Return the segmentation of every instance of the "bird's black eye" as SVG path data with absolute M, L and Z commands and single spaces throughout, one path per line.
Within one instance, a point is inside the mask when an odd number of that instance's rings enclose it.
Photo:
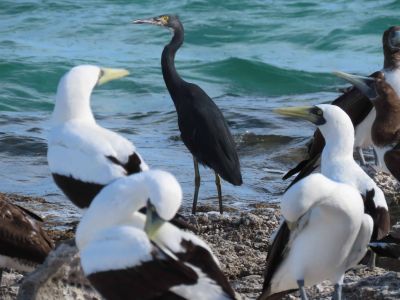
M 322 116 L 323 114 L 323 113 L 321 109 L 317 109 L 316 113 L 318 116 Z
M 99 76 L 98 77 L 98 81 L 102 78 L 105 72 L 103 71 L 105 70 L 100 69 Z

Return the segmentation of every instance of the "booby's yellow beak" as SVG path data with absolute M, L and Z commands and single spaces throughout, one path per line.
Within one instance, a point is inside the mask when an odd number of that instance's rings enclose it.
M 128 75 L 129 75 L 129 71 L 125 69 L 119 69 L 105 68 L 101 68 L 101 73 L 98 80 L 97 85 L 101 85 L 110 81 L 124 77 Z
M 166 221 L 159 216 L 154 205 L 148 199 L 147 204 L 146 221 L 145 223 L 144 230 L 148 236 L 151 241 L 155 236 L 160 228 Z
M 279 108 L 274 110 L 274 112 L 279 114 L 285 116 L 303 119 L 307 120 L 317 125 L 319 125 L 325 123 L 325 121 L 323 118 L 323 114 L 322 110 L 315 106 L 303 106 L 301 107 L 297 107 Z
M 337 71 L 333 72 L 333 74 L 340 78 L 341 78 L 347 81 L 352 84 L 356 87 L 366 96 L 370 99 L 372 100 L 376 98 L 377 97 L 377 93 L 375 89 L 371 84 L 374 83 L 375 79 L 371 77 L 361 76 L 347 73 L 339 71 Z

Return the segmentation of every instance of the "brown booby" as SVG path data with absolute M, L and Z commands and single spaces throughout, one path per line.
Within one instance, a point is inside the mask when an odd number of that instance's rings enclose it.
M 242 178 L 239 158 L 236 149 L 235 143 L 230 131 L 228 124 L 219 108 L 207 94 L 206 92 L 197 85 L 183 80 L 178 73 L 175 67 L 175 57 L 176 53 L 183 43 L 184 39 L 184 29 L 182 24 L 177 16 L 169 15 L 163 15 L 153 18 L 133 21 L 134 24 L 150 24 L 159 26 L 170 29 L 173 34 L 173 36 L 169 44 L 165 46 L 161 56 L 161 64 L 163 77 L 167 88 L 176 108 L 178 120 L 178 126 L 181 133 L 181 139 L 193 156 L 195 176 L 195 186 L 192 209 L 194 215 L 196 211 L 200 182 L 199 163 L 214 170 L 219 203 L 219 208 L 221 215 L 223 212 L 221 182 L 220 177 L 237 187 L 243 183 Z
M 364 161 L 361 148 L 372 145 L 371 129 L 375 116 L 375 110 L 370 100 L 356 87 L 352 87 L 331 103 L 340 107 L 350 116 L 355 129 L 355 147 L 359 152 L 362 162 Z M 384 73 L 387 81 L 395 90 L 400 96 L 400 26 L 394 26 L 387 29 L 384 33 L 382 38 L 384 58 L 384 64 L 381 72 Z M 292 184 L 311 173 L 318 165 L 318 161 L 325 144 L 324 138 L 318 130 L 314 134 L 313 140 L 308 150 L 308 157 L 302 161 L 295 167 L 287 172 L 283 179 L 287 179 L 293 175 L 299 173 L 294 180 Z M 377 75 L 373 72 L 372 77 Z
M 121 299 L 235 299 L 235 294 L 219 267 L 218 262 L 205 242 L 192 233 L 181 230 L 168 222 L 176 213 L 180 206 L 182 198 L 181 188 L 175 177 L 166 172 L 158 170 L 150 170 L 118 179 L 104 188 L 95 198 L 79 223 L 76 234 L 76 242 L 80 252 L 81 262 L 85 274 L 93 285 L 108 300 Z M 147 215 L 145 216 L 137 211 L 143 207 L 147 207 Z
M 97 124 L 90 106 L 90 97 L 94 87 L 128 75 L 129 71 L 122 69 L 116 69 L 102 68 L 90 65 L 80 65 L 73 68 L 62 77 L 58 85 L 55 105 L 52 117 L 52 127 L 48 139 L 48 150 L 47 157 L 50 170 L 56 184 L 73 203 L 80 208 L 87 208 L 93 199 L 103 187 L 117 178 L 149 169 L 133 144 L 124 137 Z
M 335 286 L 333 299 L 337 300 L 341 299 L 341 289 L 345 271 L 356 265 L 365 254 L 372 232 L 373 222 L 370 216 L 364 213 L 364 207 L 362 198 L 357 190 L 349 185 L 334 181 L 321 174 L 312 174 L 293 185 L 286 191 L 281 200 L 281 210 L 284 220 L 281 224 L 269 250 L 267 260 L 267 267 L 264 277 L 263 291 L 258 300 L 273 299 L 281 299 L 287 293 L 299 288 L 303 300 L 308 299 L 304 287 L 314 285 L 324 280 L 330 280 Z
M 53 242 L 42 228 L 40 224 L 44 221 L 38 216 L 32 212 L 20 206 L 10 203 L 4 199 L 0 199 L 0 282 L 1 284 L 2 268 L 9 268 L 24 272 L 32 272 L 38 264 L 42 264 L 51 250 L 54 248 Z
M 377 154 L 378 162 L 378 166 L 384 171 L 391 174 L 400 182 L 400 99 L 399 95 L 393 87 L 387 81 L 383 72 L 379 72 L 375 78 L 357 76 L 341 72 L 336 72 L 337 75 L 351 82 L 369 98 L 372 102 L 376 111 L 376 115 L 371 128 L 371 134 L 373 146 Z

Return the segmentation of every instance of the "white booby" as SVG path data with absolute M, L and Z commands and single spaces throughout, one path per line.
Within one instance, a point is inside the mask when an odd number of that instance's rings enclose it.
M 373 222 L 370 216 L 364 213 L 363 200 L 358 191 L 349 185 L 336 182 L 319 173 L 310 175 L 289 188 L 281 198 L 281 210 L 284 220 L 279 229 L 268 254 L 264 285 L 262 293 L 258 300 L 271 299 L 280 299 L 285 293 L 300 288 L 302 299 L 308 299 L 304 287 L 314 285 L 324 280 L 330 280 L 335 286 L 334 299 L 341 299 L 341 287 L 345 271 L 356 265 L 366 252 L 373 228 Z
M 326 143 L 321 156 L 321 173 L 327 177 L 335 181 L 348 184 L 357 189 L 364 198 L 366 212 L 371 215 L 374 221 L 374 232 L 372 238 L 373 240 L 380 239 L 387 235 L 390 229 L 390 217 L 385 197 L 382 191 L 376 184 L 354 160 L 353 156 L 354 136 L 354 129 L 350 117 L 338 106 L 327 104 L 321 104 L 316 106 L 304 107 L 297 107 L 277 109 L 276 111 L 283 115 L 305 119 L 317 125 L 325 139 Z
M 76 240 L 81 256 L 81 263 L 85 274 L 97 290 L 107 299 L 128 299 L 132 297 L 139 299 L 235 299 L 235 294 L 219 267 L 218 262 L 207 245 L 195 235 L 181 230 L 168 222 L 176 213 L 181 203 L 182 195 L 180 185 L 172 175 L 166 172 L 155 170 L 150 170 L 118 179 L 104 188 L 95 198 L 79 223 L 76 234 Z M 143 206 L 147 206 L 147 217 L 137 211 Z
M 376 117 L 373 121 L 371 129 L 371 134 L 373 146 L 377 154 L 378 161 L 378 165 L 383 171 L 392 174 L 400 182 L 400 99 L 399 95 L 393 87 L 388 82 L 383 72 L 379 72 L 375 78 L 358 76 L 341 72 L 335 72 L 336 75 L 352 83 L 368 97 L 373 103 L 376 113 Z
M 53 243 L 41 226 L 43 220 L 38 216 L 32 212 L 18 205 L 10 203 L 4 199 L 0 199 L 0 268 L 4 268 L 9 268 L 24 272 L 30 272 L 34 270 L 37 265 L 43 263 L 48 254 L 54 247 Z M 2 269 L 0 269 L 0 281 L 1 283 Z
M 361 148 L 372 146 L 371 127 L 376 113 L 371 102 L 359 89 L 352 87 L 342 95 L 332 102 L 332 104 L 339 106 L 349 115 L 355 128 L 355 142 L 354 146 L 360 155 L 361 159 L 361 163 L 365 163 Z M 383 34 L 382 40 L 384 57 L 384 66 L 380 71 L 384 73 L 387 81 L 400 96 L 400 26 L 394 26 L 387 29 Z M 313 140 L 308 150 L 308 157 L 302 161 L 295 167 L 287 172 L 287 174 L 282 178 L 286 179 L 295 174 L 299 173 L 296 178 L 295 182 L 311 173 L 318 164 L 318 159 L 325 145 L 324 139 L 318 129 L 314 134 Z M 370 74 L 373 78 L 377 73 Z
M 98 125 L 93 115 L 90 105 L 90 99 L 93 88 L 109 81 L 123 77 L 129 74 L 128 70 L 103 68 L 90 65 L 81 65 L 73 68 L 62 77 L 58 86 L 55 105 L 52 117 L 52 126 L 48 140 L 48 163 L 54 180 L 57 185 L 75 205 L 81 208 L 86 208 L 101 189 L 106 185 L 117 178 L 149 169 L 132 143 L 120 135 Z

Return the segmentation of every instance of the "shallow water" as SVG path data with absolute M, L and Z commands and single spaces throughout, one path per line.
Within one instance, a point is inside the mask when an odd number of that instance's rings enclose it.
M 226 202 L 243 210 L 251 203 L 263 201 L 277 201 L 286 184 L 280 179 L 284 171 L 297 162 L 313 129 L 309 124 L 283 119 L 273 114 L 272 109 L 284 105 L 298 105 L 330 101 L 337 96 L 337 89 L 345 85 L 329 73 L 336 70 L 368 74 L 380 68 L 382 63 L 381 34 L 388 26 L 398 24 L 399 1 L 332 1 L 328 4 L 317 1 L 201 1 L 97 1 L 58 1 L 42 0 L 10 1 L 2 0 L 0 7 L 0 190 L 40 196 L 44 196 L 51 201 L 64 201 L 51 179 L 46 163 L 46 137 L 58 79 L 72 66 L 87 63 L 111 67 L 125 67 L 132 71 L 131 76 L 96 89 L 93 94 L 92 105 L 100 124 L 121 133 L 133 141 L 150 166 L 168 170 L 175 174 L 183 187 L 186 205 L 190 205 L 193 191 L 193 170 L 191 156 L 179 139 L 174 108 L 163 81 L 160 69 L 160 57 L 163 46 L 171 39 L 168 31 L 157 27 L 129 24 L 132 19 L 171 13 L 179 14 L 185 28 L 185 42 L 176 59 L 176 65 L 182 77 L 199 85 L 211 96 L 222 110 L 232 129 L 241 159 L 244 185 L 238 188 L 225 183 L 223 191 Z M 199 203 L 213 201 L 216 194 L 213 173 L 209 170 L 200 169 L 203 179 Z

